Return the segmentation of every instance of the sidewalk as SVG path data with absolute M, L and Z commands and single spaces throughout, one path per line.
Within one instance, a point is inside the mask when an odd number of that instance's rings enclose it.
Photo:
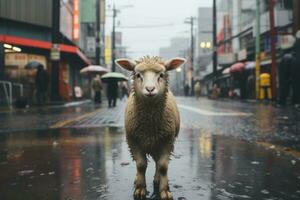
M 51 105 L 39 107 L 38 106 L 25 109 L 8 109 L 0 111 L 0 132 L 9 132 L 29 130 L 38 130 L 67 127 L 73 126 L 78 127 L 100 126 L 98 125 L 104 126 L 108 125 L 113 126 L 122 126 L 121 122 L 123 123 L 121 112 L 123 114 L 122 110 L 124 107 L 124 102 L 118 100 L 118 105 L 116 108 L 110 109 L 107 108 L 107 102 L 103 101 L 102 105 L 97 105 L 93 104 L 89 99 L 84 101 L 76 102 L 71 102 L 61 105 Z

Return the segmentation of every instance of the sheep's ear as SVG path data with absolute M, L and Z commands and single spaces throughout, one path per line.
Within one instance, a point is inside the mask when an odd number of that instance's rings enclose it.
M 179 67 L 185 63 L 186 61 L 186 59 L 177 57 L 178 58 L 174 58 L 169 60 L 165 62 L 165 66 L 167 71 L 173 70 Z
M 129 71 L 133 71 L 135 66 L 136 66 L 136 62 L 128 59 L 120 58 L 122 59 L 116 59 L 115 62 L 117 65 Z

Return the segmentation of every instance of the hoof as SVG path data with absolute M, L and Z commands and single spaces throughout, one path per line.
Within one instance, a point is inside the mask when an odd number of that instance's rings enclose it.
M 167 190 L 163 190 L 165 191 L 161 191 L 160 194 L 160 200 L 173 200 L 173 198 L 171 192 Z
M 136 188 L 134 194 L 134 198 L 135 200 L 139 200 L 146 199 L 146 192 L 147 194 L 146 188 Z

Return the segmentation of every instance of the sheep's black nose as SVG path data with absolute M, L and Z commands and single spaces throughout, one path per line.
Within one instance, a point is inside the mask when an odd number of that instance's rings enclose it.
M 146 89 L 147 91 L 151 93 L 152 92 L 154 91 L 155 87 L 152 86 L 152 87 L 147 86 Z

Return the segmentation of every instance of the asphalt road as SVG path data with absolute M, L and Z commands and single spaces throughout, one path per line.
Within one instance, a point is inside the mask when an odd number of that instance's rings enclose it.
M 190 98 L 178 98 L 177 100 L 181 115 L 181 130 L 175 146 L 175 151 L 169 166 L 170 189 L 175 199 L 181 200 L 208 199 L 214 200 L 239 199 L 279 199 L 300 199 L 300 155 L 299 151 L 300 117 L 299 111 L 292 108 L 275 108 L 271 106 L 262 104 L 244 103 L 233 101 L 215 101 L 204 99 L 197 100 Z M 132 199 L 135 170 L 135 165 L 129 155 L 124 133 L 123 123 L 124 101 L 115 109 L 87 104 L 66 107 L 62 106 L 38 108 L 24 110 L 0 111 L 0 199 L 8 200 L 15 199 L 59 199 L 64 200 L 87 199 L 122 200 Z M 154 172 L 154 164 L 151 160 L 147 170 L 147 187 L 149 199 L 157 199 L 153 192 L 152 183 Z

